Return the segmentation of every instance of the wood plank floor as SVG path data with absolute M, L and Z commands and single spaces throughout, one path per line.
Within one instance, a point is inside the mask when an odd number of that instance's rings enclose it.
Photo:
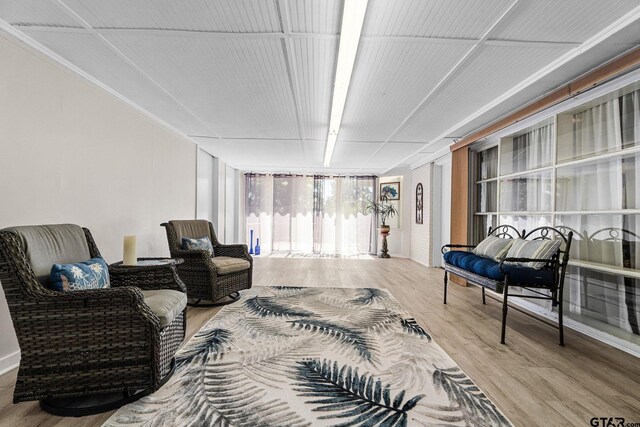
M 566 347 L 557 346 L 557 329 L 511 308 L 508 318 L 507 345 L 499 345 L 501 305 L 493 299 L 487 299 L 487 305 L 482 305 L 480 290 L 474 287 L 463 288 L 455 285 L 450 286 L 449 305 L 442 305 L 442 270 L 430 269 L 410 260 L 395 258 L 387 260 L 294 259 L 257 258 L 255 264 L 254 285 L 288 285 L 346 287 L 374 287 L 387 288 L 430 334 L 438 343 L 504 412 L 516 426 L 588 426 L 591 417 L 624 417 L 627 422 L 640 422 L 640 365 L 637 358 L 571 330 L 566 331 Z M 74 419 L 56 417 L 42 412 L 36 402 L 10 404 L 16 374 L 15 370 L 0 377 L 0 425 L 23 426 L 98 426 L 109 417 L 110 413 Z M 188 335 L 192 335 L 220 309 L 200 308 L 188 310 Z

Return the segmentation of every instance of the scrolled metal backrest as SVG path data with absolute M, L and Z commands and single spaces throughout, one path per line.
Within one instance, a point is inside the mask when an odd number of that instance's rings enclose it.
M 560 228 L 556 228 L 548 226 L 541 226 L 543 227 L 538 227 L 526 233 L 523 230 L 523 238 L 526 240 L 553 240 L 559 237 L 564 241 L 564 248 L 562 244 L 561 245 L 554 257 L 555 258 L 559 259 L 561 254 L 563 254 L 561 264 L 563 268 L 568 264 L 570 249 L 573 236 L 573 231 L 569 231 L 566 235 Z M 566 231 L 566 228 L 562 229 Z
M 634 255 L 636 246 L 640 240 L 640 236 L 629 230 L 613 227 L 608 227 L 595 231 L 588 239 L 588 244 L 593 246 L 597 242 L 609 242 L 617 245 L 619 243 L 622 249 L 623 265 L 626 268 L 635 268 Z
M 510 225 L 499 225 L 494 228 L 490 227 L 486 237 L 488 237 L 492 235 L 496 237 L 504 238 L 508 238 L 512 239 L 521 238 L 524 233 L 524 230 L 522 234 L 514 227 Z

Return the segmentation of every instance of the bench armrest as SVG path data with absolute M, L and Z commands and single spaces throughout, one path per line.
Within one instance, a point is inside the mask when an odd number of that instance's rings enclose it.
M 444 254 L 446 251 L 447 253 L 446 249 L 453 248 L 470 248 L 472 249 L 476 247 L 478 245 L 472 245 L 452 244 L 445 244 L 447 245 L 443 245 L 441 249 L 441 253 Z
M 544 258 L 513 258 L 509 257 L 511 258 L 506 258 L 501 260 L 500 264 L 502 265 L 505 262 L 545 262 L 553 264 L 558 263 L 558 261 L 554 259 Z

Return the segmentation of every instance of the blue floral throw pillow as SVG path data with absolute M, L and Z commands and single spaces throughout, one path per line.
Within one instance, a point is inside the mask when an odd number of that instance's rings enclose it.
M 184 250 L 204 250 L 208 251 L 211 256 L 213 256 L 213 248 L 212 243 L 209 237 L 204 237 L 197 239 L 186 237 L 182 237 L 182 241 L 181 248 Z
M 106 262 L 101 258 L 94 258 L 87 261 L 71 264 L 54 264 L 51 269 L 50 278 L 50 289 L 57 291 L 72 291 L 89 289 L 110 288 L 108 268 Z

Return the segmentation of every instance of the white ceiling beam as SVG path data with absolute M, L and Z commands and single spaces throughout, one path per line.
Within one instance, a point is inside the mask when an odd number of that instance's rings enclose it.
M 277 5 L 282 31 L 284 36 L 282 40 L 282 46 L 285 56 L 288 78 L 294 104 L 294 110 L 296 114 L 296 119 L 298 131 L 301 141 L 300 143 L 304 158 L 308 158 L 304 142 L 306 138 L 302 121 L 302 111 L 297 64 L 294 57 L 293 50 L 290 37 L 288 37 L 291 31 L 291 27 L 289 13 L 288 0 L 278 0 Z
M 305 39 L 334 40 L 339 39 L 339 35 L 333 34 L 282 32 L 247 32 L 243 33 L 200 30 L 167 29 L 155 28 L 137 28 L 93 27 L 89 29 L 82 27 L 58 26 L 19 24 L 13 24 L 14 28 L 32 32 L 99 34 L 113 36 L 133 36 L 140 35 L 149 36 L 184 37 L 222 39 L 282 39 L 286 38 Z M 467 38 L 434 37 L 414 36 L 382 35 L 378 36 L 362 36 L 360 40 L 368 42 L 397 42 L 437 44 L 474 45 L 480 42 L 480 39 Z M 579 46 L 581 42 L 560 41 L 510 40 L 506 39 L 488 39 L 483 44 L 489 46 L 538 47 L 549 47 L 553 48 L 564 47 L 572 48 Z

